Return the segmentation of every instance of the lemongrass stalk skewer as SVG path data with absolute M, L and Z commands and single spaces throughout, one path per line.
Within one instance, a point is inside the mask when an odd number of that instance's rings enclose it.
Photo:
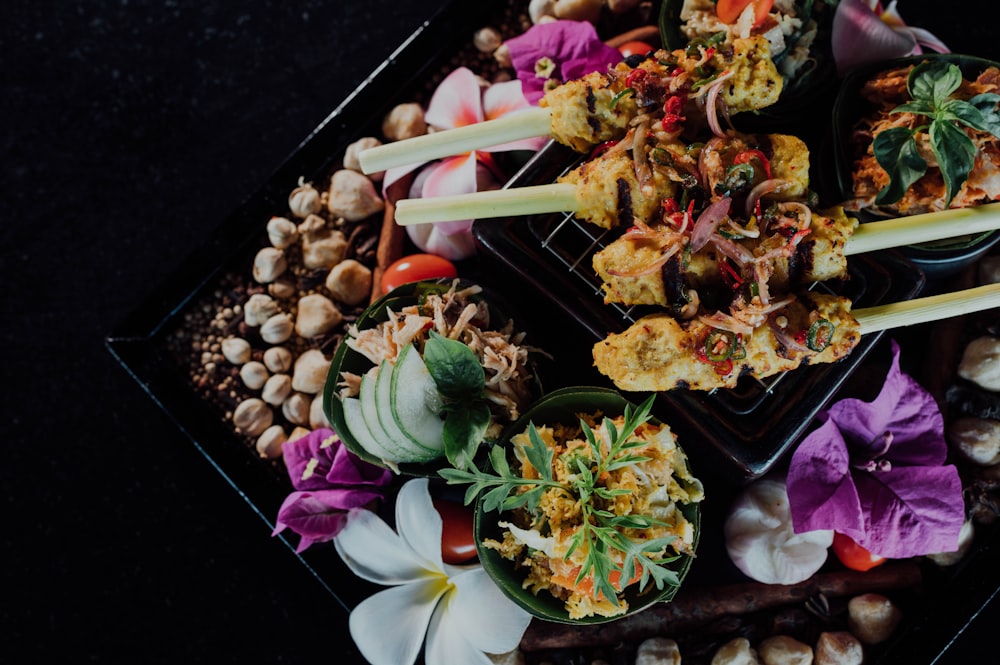
M 1000 308 L 1000 283 L 994 283 L 960 291 L 935 295 L 904 301 L 854 310 L 853 314 L 860 326 L 861 335 L 885 330 L 936 321 L 994 308 Z

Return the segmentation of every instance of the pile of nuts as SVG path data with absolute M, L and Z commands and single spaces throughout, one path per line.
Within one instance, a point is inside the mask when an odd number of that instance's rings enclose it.
M 374 269 L 384 206 L 374 180 L 348 167 L 333 172 L 323 190 L 302 179 L 289 195 L 287 211 L 266 221 L 267 243 L 257 251 L 246 273 L 227 275 L 219 286 L 185 316 L 183 323 L 168 339 L 169 350 L 188 368 L 189 378 L 202 397 L 218 406 L 236 433 L 264 459 L 280 459 L 283 443 L 307 434 L 311 429 L 329 425 L 322 407 L 322 393 L 333 354 L 347 328 L 371 301 Z M 357 146 L 350 147 L 344 161 L 349 166 Z

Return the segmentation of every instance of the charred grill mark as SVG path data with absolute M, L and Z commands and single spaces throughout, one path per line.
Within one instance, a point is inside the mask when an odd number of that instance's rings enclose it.
M 791 284 L 796 285 L 802 284 L 806 275 L 813 272 L 816 240 L 803 239 L 797 246 L 795 251 L 789 258 L 789 279 Z
M 629 182 L 624 178 L 618 178 L 616 182 L 618 190 L 617 199 L 617 209 L 619 225 L 630 226 L 634 223 L 634 217 L 632 209 L 632 205 L 631 188 Z
M 679 313 L 687 304 L 687 287 L 681 265 L 680 257 L 675 254 L 661 267 L 661 273 L 666 301 L 675 315 Z
M 596 104 L 597 102 L 593 87 L 587 84 L 586 90 L 587 120 L 587 124 L 591 129 L 594 137 L 599 136 L 601 131 L 601 124 L 599 120 L 596 116 Z

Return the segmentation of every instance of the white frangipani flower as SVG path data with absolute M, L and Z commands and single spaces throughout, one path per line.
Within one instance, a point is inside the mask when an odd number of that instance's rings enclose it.
M 375 513 L 364 509 L 351 509 L 346 525 L 334 541 L 337 551 L 351 570 L 361 578 L 392 587 L 372 595 L 354 608 L 349 621 L 351 634 L 363 655 L 374 665 L 406 665 L 415 661 L 426 636 L 425 662 L 429 665 L 442 665 L 454 663 L 493 665 L 486 653 L 501 654 L 515 649 L 530 621 L 530 615 L 507 598 L 479 565 L 456 566 L 443 563 L 441 551 L 442 520 L 433 506 L 426 479 L 413 479 L 402 486 L 396 501 L 396 533 Z

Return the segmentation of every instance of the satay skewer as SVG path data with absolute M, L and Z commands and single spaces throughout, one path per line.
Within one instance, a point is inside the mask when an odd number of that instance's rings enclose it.
M 850 299 L 811 292 L 798 295 L 780 310 L 769 312 L 761 323 L 745 332 L 736 332 L 733 318 L 717 314 L 680 322 L 666 314 L 655 314 L 640 318 L 622 333 L 617 333 L 594 345 L 593 354 L 596 368 L 623 391 L 654 392 L 682 389 L 704 391 L 735 387 L 740 377 L 746 375 L 763 378 L 811 364 L 831 363 L 850 355 L 864 334 L 935 321 L 993 308 L 1000 308 L 1000 284 L 990 284 L 976 288 L 852 311 Z

